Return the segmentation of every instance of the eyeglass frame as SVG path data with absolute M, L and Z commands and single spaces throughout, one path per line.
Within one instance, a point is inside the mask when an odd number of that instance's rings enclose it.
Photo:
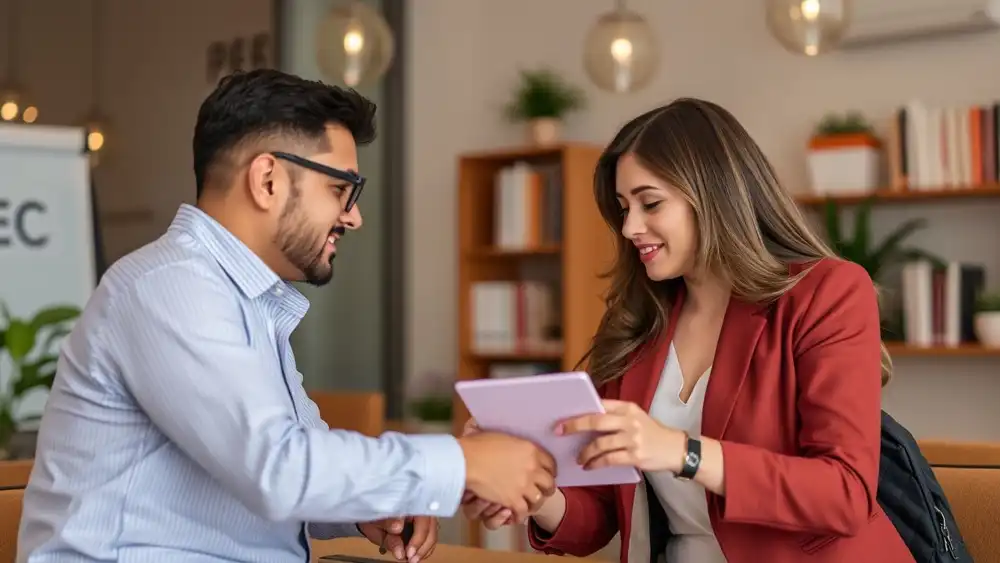
M 351 171 L 334 168 L 300 156 L 289 153 L 278 151 L 269 152 L 273 157 L 284 160 L 335 179 L 348 182 L 352 185 L 352 189 L 344 208 L 344 212 L 350 212 L 356 203 L 366 183 L 367 179 Z

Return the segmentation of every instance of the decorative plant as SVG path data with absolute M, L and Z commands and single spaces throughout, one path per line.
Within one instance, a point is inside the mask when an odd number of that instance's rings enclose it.
M 451 396 L 439 395 L 428 395 L 412 402 L 410 406 L 412 414 L 421 421 L 430 423 L 437 422 L 451 422 L 453 415 L 453 401 Z
M 0 303 L 0 353 L 5 349 L 10 357 L 14 371 L 8 379 L 6 389 L 0 391 L 0 454 L 5 452 L 12 436 L 20 429 L 21 425 L 38 416 L 17 418 L 16 412 L 20 402 L 29 392 L 37 388 L 50 389 L 55 377 L 59 341 L 69 333 L 71 322 L 79 316 L 80 310 L 73 306 L 54 306 L 40 310 L 30 320 L 11 316 L 5 304 Z
M 512 99 L 506 107 L 507 117 L 513 121 L 528 121 L 547 118 L 560 119 L 570 112 L 583 108 L 585 101 L 583 91 L 577 87 L 568 83 L 552 70 L 546 69 L 521 70 L 520 81 Z
M 870 217 L 873 199 L 869 198 L 857 205 L 855 214 L 853 236 L 849 239 L 843 235 L 841 228 L 841 210 L 837 203 L 831 200 L 826 201 L 825 212 L 826 237 L 834 252 L 843 259 L 854 262 L 864 267 L 874 281 L 879 281 L 879 276 L 885 267 L 917 259 L 928 259 L 937 266 L 945 266 L 942 260 L 923 250 L 904 246 L 905 240 L 918 230 L 926 227 L 926 220 L 922 218 L 908 220 L 891 232 L 880 243 L 873 240 Z
M 841 135 L 863 135 L 874 136 L 874 131 L 871 125 L 860 112 L 851 111 L 843 114 L 830 113 L 825 116 L 818 125 L 814 133 L 814 137 L 825 137 Z
M 1000 313 L 1000 291 L 996 292 L 984 292 L 979 295 L 976 302 L 976 312 L 985 313 Z

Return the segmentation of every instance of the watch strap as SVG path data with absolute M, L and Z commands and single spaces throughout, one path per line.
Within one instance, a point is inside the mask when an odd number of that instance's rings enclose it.
M 700 466 L 701 460 L 701 440 L 687 436 L 686 454 L 684 455 L 683 464 L 680 472 L 677 476 L 682 479 L 689 480 L 694 478 Z

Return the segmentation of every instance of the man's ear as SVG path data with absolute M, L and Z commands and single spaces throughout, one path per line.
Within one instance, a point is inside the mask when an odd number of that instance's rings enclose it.
M 257 156 L 251 161 L 248 171 L 248 189 L 251 200 L 262 210 L 269 210 L 278 203 L 275 194 L 275 182 L 280 180 L 280 176 L 284 175 L 276 163 L 276 159 L 271 155 L 265 153 Z

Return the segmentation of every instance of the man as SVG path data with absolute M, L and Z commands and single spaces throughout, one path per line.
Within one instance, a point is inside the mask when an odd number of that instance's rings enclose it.
M 269 70 L 227 76 L 204 102 L 198 115 L 192 143 L 198 207 L 183 205 L 165 235 L 117 262 L 105 275 L 63 348 L 40 430 L 34 468 L 25 495 L 17 558 L 18 563 L 111 561 L 153 563 L 248 561 L 302 563 L 310 558 L 308 538 L 363 535 L 413 563 L 428 556 L 436 541 L 436 517 L 454 515 L 464 491 L 526 513 L 553 491 L 553 460 L 530 443 L 500 434 L 407 436 L 390 432 L 377 439 L 327 428 L 303 388 L 288 337 L 307 310 L 307 301 L 287 281 L 300 279 L 319 286 L 330 282 L 340 237 L 363 225 L 358 200 L 365 180 L 357 174 L 357 145 L 373 141 L 375 106 L 356 93 Z M 399 516 L 414 517 L 414 537 L 402 546 Z

